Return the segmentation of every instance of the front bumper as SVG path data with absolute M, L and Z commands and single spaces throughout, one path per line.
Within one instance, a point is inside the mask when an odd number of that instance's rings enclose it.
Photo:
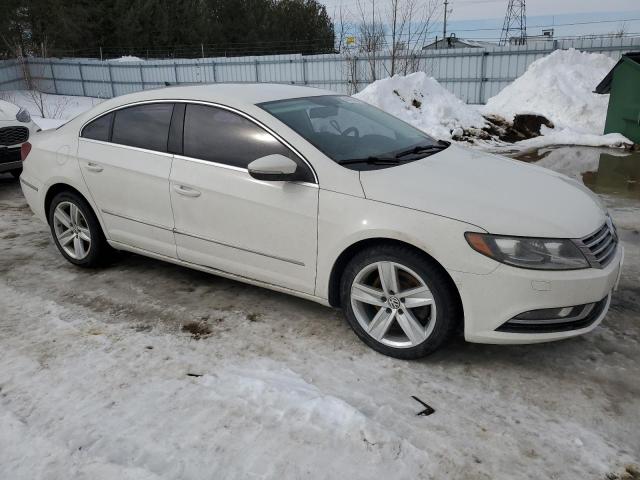
M 14 170 L 18 170 L 22 168 L 22 163 L 20 153 L 20 146 L 16 147 L 7 148 L 7 147 L 0 146 L 0 173 L 2 173 Z
M 592 268 L 572 271 L 542 271 L 521 269 L 502 264 L 489 275 L 478 275 L 456 272 L 450 272 L 461 294 L 465 317 L 465 339 L 470 342 L 504 344 L 520 344 L 544 342 L 558 340 L 583 334 L 594 329 L 606 315 L 610 302 L 610 296 L 618 281 L 623 255 L 623 248 L 620 244 L 613 260 L 603 269 Z M 605 299 L 605 306 L 596 318 L 586 326 L 575 330 L 531 333 L 497 331 L 501 326 L 514 317 L 528 311 L 534 310 L 572 306 L 598 302 Z

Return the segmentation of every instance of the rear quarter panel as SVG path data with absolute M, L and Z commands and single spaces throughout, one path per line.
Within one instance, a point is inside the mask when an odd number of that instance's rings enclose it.
M 45 201 L 47 193 L 51 187 L 57 184 L 65 184 L 70 186 L 81 193 L 91 206 L 102 225 L 102 220 L 82 177 L 77 158 L 78 133 L 76 128 L 68 124 L 58 129 L 39 132 L 30 139 L 32 149 L 23 165 L 22 184 L 23 191 L 31 208 L 40 219 L 47 223 L 47 213 L 45 209 Z M 25 181 L 37 189 L 36 195 L 33 188 L 24 185 Z

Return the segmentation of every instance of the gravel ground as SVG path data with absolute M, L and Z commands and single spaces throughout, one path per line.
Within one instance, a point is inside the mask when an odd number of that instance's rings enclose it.
M 337 311 L 303 300 L 134 255 L 124 255 L 114 266 L 96 271 L 74 268 L 58 254 L 46 226 L 32 215 L 15 180 L 0 175 L 0 479 L 311 478 L 453 478 L 460 479 L 533 478 L 575 479 L 636 478 L 632 464 L 640 460 L 640 211 L 637 201 L 606 198 L 626 249 L 626 263 L 618 293 L 603 324 L 587 336 L 555 343 L 526 346 L 475 345 L 456 339 L 447 348 L 421 361 L 405 362 L 378 355 L 359 342 Z M 415 395 L 436 409 L 431 416 L 415 416 L 421 408 L 410 396 Z

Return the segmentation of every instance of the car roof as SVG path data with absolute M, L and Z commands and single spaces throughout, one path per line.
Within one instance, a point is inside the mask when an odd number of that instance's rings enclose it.
M 255 83 L 248 83 L 238 84 L 228 83 L 216 84 L 192 85 L 167 87 L 147 90 L 117 97 L 115 100 L 120 100 L 122 104 L 140 101 L 156 99 L 160 100 L 165 99 L 194 100 L 207 101 L 225 104 L 231 106 L 239 106 L 292 98 L 326 95 L 337 95 L 331 91 L 308 87 L 283 84 Z

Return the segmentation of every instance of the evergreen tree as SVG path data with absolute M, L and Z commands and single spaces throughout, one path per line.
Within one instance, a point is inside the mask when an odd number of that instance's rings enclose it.
M 333 24 L 324 6 L 313 0 L 104 0 L 3 0 L 6 6 L 0 19 L 0 55 L 7 57 L 15 56 L 16 47 L 20 46 L 26 55 L 71 56 L 98 56 L 100 46 L 106 56 L 134 55 L 155 57 L 172 56 L 201 56 L 201 43 L 207 55 L 234 55 L 297 52 L 310 54 L 332 51 L 334 36 Z

